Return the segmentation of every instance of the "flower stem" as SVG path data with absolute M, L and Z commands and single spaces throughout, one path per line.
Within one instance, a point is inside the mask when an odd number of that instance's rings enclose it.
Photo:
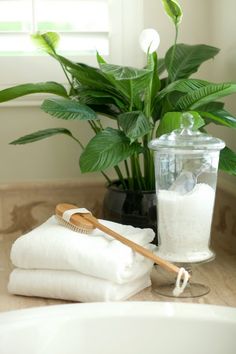
M 168 71 L 169 73 L 167 81 L 167 85 L 169 84 L 171 80 L 170 79 L 170 74 L 174 59 L 175 55 L 176 47 L 178 36 L 178 26 L 176 23 L 175 28 L 175 37 L 173 49 L 171 55 L 171 57 Z
M 132 82 L 130 79 L 130 101 L 129 112 L 131 112 L 133 107 L 133 89 Z

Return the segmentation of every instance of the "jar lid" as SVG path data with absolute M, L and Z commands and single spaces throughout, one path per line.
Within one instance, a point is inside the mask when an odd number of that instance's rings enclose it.
M 149 142 L 149 148 L 154 150 L 158 150 L 164 148 L 170 148 L 192 150 L 220 150 L 225 147 L 225 143 L 221 139 L 202 133 L 198 130 L 193 130 L 194 122 L 194 117 L 189 113 L 187 112 L 182 114 L 181 126 L 180 129 L 175 130 L 168 134 L 165 134 L 160 137 Z

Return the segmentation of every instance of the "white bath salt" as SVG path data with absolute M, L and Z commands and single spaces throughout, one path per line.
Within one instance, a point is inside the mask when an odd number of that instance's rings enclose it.
M 215 191 L 212 187 L 204 183 L 198 183 L 191 192 L 181 195 L 177 191 L 163 190 L 158 191 L 158 229 L 160 241 L 160 245 L 157 252 L 158 256 L 173 262 L 200 262 L 210 258 L 214 255 L 209 248 L 212 217 L 214 207 Z

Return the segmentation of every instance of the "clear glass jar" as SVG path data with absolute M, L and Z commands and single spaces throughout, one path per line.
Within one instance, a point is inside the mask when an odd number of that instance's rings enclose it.
M 172 262 L 181 263 L 189 263 L 202 262 L 211 259 L 214 255 L 209 247 L 211 228 L 215 197 L 219 157 L 220 150 L 224 148 L 225 144 L 222 140 L 202 133 L 193 129 L 194 118 L 186 112 L 183 116 L 181 129 L 173 131 L 172 133 L 163 135 L 159 138 L 151 141 L 148 146 L 154 150 L 154 155 L 157 201 L 158 246 L 157 255 Z

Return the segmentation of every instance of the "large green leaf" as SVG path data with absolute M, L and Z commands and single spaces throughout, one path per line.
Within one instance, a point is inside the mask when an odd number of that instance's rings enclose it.
M 130 140 L 127 138 L 123 132 L 110 128 L 106 128 L 106 129 L 97 134 L 88 144 L 83 152 L 80 157 L 80 168 L 83 173 L 88 172 L 100 171 L 116 166 L 118 163 L 139 151 L 139 144 L 136 143 L 130 144 Z
M 97 115 L 96 114 L 92 109 L 85 105 L 80 103 L 77 101 L 69 99 L 57 98 L 52 98 L 50 99 L 46 99 L 41 106 L 41 109 L 47 113 L 48 113 L 53 116 L 61 119 L 70 120 L 78 119 L 81 120 L 93 120 L 97 119 Z
M 130 80 L 139 78 L 145 75 L 149 75 L 151 71 L 146 69 L 139 69 L 131 67 L 122 66 L 110 64 L 101 64 L 100 66 L 102 71 L 107 74 L 110 75 L 111 75 L 117 80 Z
M 79 89 L 83 86 L 88 89 L 105 91 L 109 93 L 109 95 L 113 95 L 119 98 L 123 101 L 124 100 L 128 101 L 129 95 L 126 88 L 122 86 L 117 87 L 112 80 L 108 77 L 99 69 L 83 64 L 73 64 L 68 69 L 68 70 L 74 78 L 78 81 L 79 85 Z
M 215 101 L 217 102 L 210 102 L 200 106 L 199 108 L 198 106 L 198 110 L 201 111 L 213 112 L 219 110 L 223 109 L 224 105 L 225 105 L 224 102 L 219 102 Z
M 47 32 L 42 34 L 38 33 L 32 34 L 31 37 L 32 40 L 36 45 L 39 48 L 50 55 L 55 56 L 56 52 L 55 51 L 59 42 L 60 38 L 58 34 L 54 32 Z
M 64 97 L 67 97 L 67 93 L 64 87 L 61 85 L 55 82 L 46 82 L 44 83 L 30 83 L 14 86 L 0 91 L 0 103 L 4 102 L 20 97 L 31 94 L 40 93 L 48 93 L 53 94 Z
M 165 59 L 163 58 L 158 58 L 158 65 L 157 72 L 158 70 L 158 75 L 161 75 L 166 69 L 165 63 Z
M 129 112 L 119 115 L 118 120 L 118 121 L 126 136 L 132 141 L 133 141 L 144 136 L 145 135 L 151 130 L 151 126 L 147 118 L 142 111 L 134 111 L 133 112 Z
M 164 134 L 171 133 L 173 130 L 178 129 L 181 127 L 182 115 L 184 114 L 181 112 L 167 112 L 161 120 L 157 130 L 157 136 L 160 136 Z M 189 113 L 193 116 L 194 120 L 194 124 L 193 128 L 196 130 L 205 125 L 204 121 L 198 113 L 194 111 L 190 111 L 187 113 Z
M 133 102 L 133 110 L 142 110 L 143 108 L 143 102 L 147 94 L 147 91 L 150 86 L 152 86 L 152 74 L 148 75 L 145 75 L 136 79 L 130 80 L 123 80 L 118 82 L 123 83 L 129 83 L 130 88 L 132 88 L 131 92 L 130 101 L 132 98 Z M 154 96 L 154 90 L 151 90 L 151 93 L 152 91 Z
M 220 154 L 219 169 L 223 171 L 236 176 L 236 154 L 232 150 L 227 147 L 226 147 L 222 150 L 221 150 Z
M 236 117 L 235 117 L 226 111 L 222 109 L 221 110 L 217 110 L 208 112 L 204 111 L 199 111 L 198 109 L 198 113 L 204 118 L 207 123 L 213 123 L 230 127 L 235 128 L 236 128 Z
M 107 64 L 101 56 L 97 54 L 97 60 L 104 75 L 109 82 L 116 91 L 113 91 L 113 96 L 115 92 L 116 92 L 125 103 L 127 108 L 123 111 L 126 111 L 133 108 L 133 109 L 142 110 L 142 102 L 141 97 L 143 97 L 146 90 L 150 83 L 152 72 L 151 70 L 143 69 L 143 70 L 127 67 L 123 67 Z
M 16 145 L 21 144 L 19 145 L 35 142 L 49 137 L 60 134 L 65 134 L 73 138 L 73 136 L 70 131 L 64 128 L 50 128 L 48 129 L 42 130 L 35 132 L 31 134 L 26 135 L 18 139 L 11 142 L 10 144 Z
M 69 73 L 69 69 L 79 70 L 81 64 L 77 63 L 76 63 L 61 55 L 57 54 L 56 53 L 55 59 L 57 59 L 68 71 Z
M 208 102 L 216 100 L 222 97 L 227 96 L 231 94 L 236 92 L 236 84 L 234 83 L 219 83 L 221 84 L 208 83 L 208 84 L 187 94 L 179 99 L 176 105 L 176 108 L 182 110 L 189 110 L 189 109 L 193 110 L 204 104 L 208 103 Z
M 181 22 L 183 14 L 180 6 L 177 1 L 173 0 L 162 0 L 162 1 L 165 11 L 167 14 L 172 20 L 176 26 Z
M 167 52 L 165 56 L 165 65 L 167 69 L 169 76 L 170 80 L 173 81 L 184 78 L 188 78 L 193 73 L 197 72 L 199 67 L 203 62 L 212 58 L 219 52 L 218 48 L 201 44 L 199 45 L 195 45 L 177 44 L 175 48 L 174 58 L 171 64 L 174 47 L 173 45 Z
M 166 96 L 166 95 L 175 91 L 178 91 L 184 93 L 190 93 L 202 87 L 208 86 L 209 82 L 197 79 L 182 79 L 171 83 L 167 86 L 163 88 L 160 92 L 158 92 L 155 98 L 155 102 L 158 102 Z
M 106 91 L 98 90 L 87 89 L 86 87 L 82 87 L 78 88 L 79 99 L 82 103 L 90 105 L 91 104 L 100 105 L 109 104 L 113 104 L 119 108 L 119 109 L 124 110 L 126 109 L 126 106 L 122 99 L 113 94 Z
M 122 111 L 118 110 L 116 106 L 108 104 L 98 104 L 100 105 L 94 104 L 89 104 L 89 105 L 97 114 L 105 116 L 112 119 L 116 120 L 119 115 L 121 112 Z
M 83 85 L 93 88 L 97 88 L 102 89 L 106 86 L 110 87 L 111 85 L 110 81 L 105 77 L 102 71 L 98 69 L 81 63 L 75 65 L 77 67 L 69 70 L 72 75 Z

